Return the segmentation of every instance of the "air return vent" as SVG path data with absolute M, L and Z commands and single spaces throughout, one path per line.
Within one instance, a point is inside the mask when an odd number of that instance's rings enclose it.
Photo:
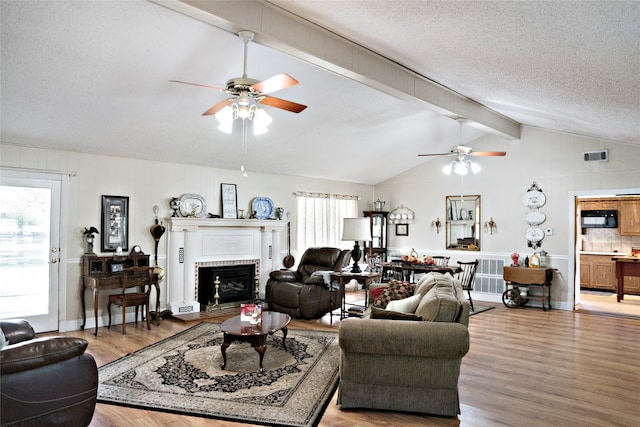
M 609 156 L 608 155 L 608 150 L 599 150 L 601 151 L 597 151 L 585 152 L 583 154 L 583 158 L 585 162 L 602 161 L 608 161 Z

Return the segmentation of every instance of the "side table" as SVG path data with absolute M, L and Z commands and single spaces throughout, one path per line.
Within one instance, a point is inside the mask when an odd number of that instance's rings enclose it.
M 332 283 L 335 279 L 339 282 L 341 297 L 341 306 L 340 319 L 347 317 L 345 290 L 345 283 L 347 283 L 354 278 L 358 283 L 362 284 L 365 291 L 365 307 L 368 307 L 368 301 L 369 287 L 371 283 L 379 282 L 381 277 L 381 273 L 368 273 L 332 272 L 330 277 Z

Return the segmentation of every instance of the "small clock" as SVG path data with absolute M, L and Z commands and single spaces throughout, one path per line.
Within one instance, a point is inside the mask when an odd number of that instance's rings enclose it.
M 136 255 L 143 254 L 143 253 L 140 246 L 138 245 L 134 245 L 131 250 L 130 255 Z

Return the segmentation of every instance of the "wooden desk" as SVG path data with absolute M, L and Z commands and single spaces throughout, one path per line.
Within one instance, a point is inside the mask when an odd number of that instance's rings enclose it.
M 542 309 L 546 311 L 551 308 L 550 286 L 551 286 L 553 268 L 537 268 L 515 267 L 504 267 L 503 277 L 507 289 L 505 293 L 509 292 L 508 285 L 511 283 L 517 291 L 517 285 L 534 286 L 540 286 L 542 289 L 542 297 L 528 295 L 525 299 L 540 298 L 542 302 Z M 517 296 L 519 299 L 519 290 Z M 510 306 L 505 303 L 505 305 Z
M 339 272 L 332 272 L 330 276 L 331 283 L 336 279 L 339 283 L 341 295 L 341 306 L 340 319 L 347 317 L 345 293 L 345 281 L 347 282 L 354 279 L 359 283 L 363 285 L 365 292 L 365 307 L 368 306 L 369 285 L 375 281 L 380 282 L 381 273 L 361 273 Z
M 612 259 L 616 264 L 616 280 L 617 302 L 621 302 L 624 298 L 624 276 L 636 277 L 640 277 L 640 258 L 632 257 L 613 257 Z
M 97 336 L 98 328 L 98 306 L 99 294 L 101 290 L 118 289 L 122 288 L 123 275 L 122 271 L 116 271 L 112 272 L 111 265 L 120 265 L 124 268 L 149 266 L 149 255 L 141 254 L 140 255 L 124 256 L 83 256 L 83 270 L 81 292 L 82 314 L 83 318 L 81 329 L 84 329 L 86 321 L 85 290 L 92 290 L 95 325 L 95 330 L 94 335 Z M 128 287 L 135 287 L 146 285 L 148 278 L 146 274 L 139 274 L 129 278 Z M 156 313 L 159 313 L 160 289 L 156 275 L 154 275 L 154 284 L 156 291 Z M 156 324 L 159 325 L 159 316 L 156 315 Z

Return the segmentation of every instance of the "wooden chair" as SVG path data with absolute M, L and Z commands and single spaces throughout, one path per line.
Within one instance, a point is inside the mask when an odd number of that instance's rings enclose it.
M 391 262 L 392 268 L 392 278 L 398 280 L 402 281 L 405 280 L 405 276 L 403 267 L 402 262 L 398 261 L 393 261 Z
M 473 304 L 470 292 L 474 287 L 475 275 L 479 261 L 477 259 L 472 262 L 457 262 L 461 270 L 457 275 L 458 280 L 460 280 L 462 287 L 462 289 L 468 291 L 468 298 L 470 305 L 471 310 L 474 310 Z
M 449 263 L 450 257 L 448 256 L 432 256 L 431 258 L 435 261 L 437 266 L 447 266 Z
M 153 285 L 153 267 L 132 267 L 123 270 L 122 293 L 109 295 L 108 302 L 108 310 L 109 316 L 108 329 L 110 328 L 111 322 L 111 305 L 113 304 L 122 307 L 122 332 L 126 335 L 126 308 L 135 306 L 135 322 L 138 323 L 138 307 L 143 306 L 145 311 L 143 311 L 143 321 L 146 317 L 147 327 L 150 330 L 150 292 Z M 127 292 L 127 288 L 132 288 L 137 285 L 130 285 L 134 280 L 139 283 L 141 290 L 133 292 Z

